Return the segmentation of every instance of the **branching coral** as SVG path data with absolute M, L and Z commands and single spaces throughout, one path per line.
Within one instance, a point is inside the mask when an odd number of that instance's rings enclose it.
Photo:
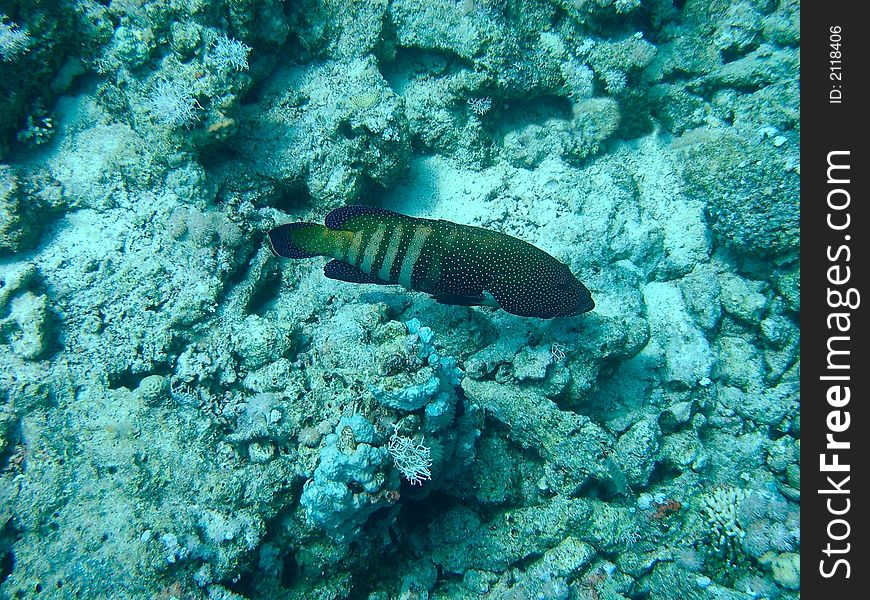
M 745 534 L 738 521 L 738 514 L 741 501 L 746 497 L 746 492 L 736 488 L 718 488 L 701 498 L 700 507 L 703 515 L 709 527 L 710 541 L 708 559 L 711 563 L 712 569 L 720 573 L 721 578 L 727 578 L 731 569 L 739 560 L 742 555 L 741 544 Z
M 430 448 L 424 445 L 422 440 L 418 444 L 414 439 L 400 435 L 395 431 L 388 441 L 388 450 L 403 477 L 414 485 L 418 484 L 422 485 L 423 481 L 432 479 L 430 469 L 432 462 L 430 455 Z

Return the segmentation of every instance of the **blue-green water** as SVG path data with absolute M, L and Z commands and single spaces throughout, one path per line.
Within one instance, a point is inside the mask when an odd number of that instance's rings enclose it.
M 38 3 L 8 0 L 0 9 L 0 598 L 354 599 L 481 598 L 503 599 L 798 598 L 800 581 L 799 250 L 799 4 L 795 1 L 485 0 L 304 1 L 255 0 Z M 473 274 L 449 270 L 479 250 L 423 227 L 382 225 L 355 239 L 350 230 L 332 256 L 400 285 L 358 284 L 324 276 L 325 258 L 283 259 L 272 254 L 265 232 L 286 222 L 322 223 L 329 212 L 346 205 L 364 205 L 498 231 L 545 251 L 588 288 L 596 306 L 583 314 L 544 319 L 499 311 L 495 274 L 523 284 L 525 313 L 545 314 L 554 291 L 554 272 L 517 262 L 517 246 L 500 245 Z M 452 284 L 440 303 L 429 296 L 434 281 Z M 442 260 L 430 261 L 435 241 L 444 247 Z

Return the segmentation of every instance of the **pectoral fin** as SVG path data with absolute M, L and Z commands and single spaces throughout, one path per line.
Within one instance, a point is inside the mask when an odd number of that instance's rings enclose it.
M 475 306 L 482 305 L 487 301 L 483 294 L 476 296 L 471 296 L 455 294 L 435 294 L 431 296 L 438 303 L 443 304 L 465 306 Z

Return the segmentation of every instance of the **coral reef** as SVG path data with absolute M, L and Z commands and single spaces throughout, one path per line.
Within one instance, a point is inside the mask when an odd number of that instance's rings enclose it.
M 370 598 L 799 598 L 800 591 L 799 1 L 481 0 L 126 2 L 10 2 L 0 12 L 0 374 L 0 596 L 14 598 Z M 319 220 L 331 207 L 369 203 L 412 215 L 495 229 L 537 245 L 566 264 L 591 290 L 596 306 L 589 314 L 552 320 L 524 319 L 484 306 L 447 306 L 395 286 L 356 285 L 323 277 L 320 260 L 281 261 L 269 251 L 262 232 L 280 223 Z
M 391 453 L 384 447 L 384 439 L 376 435 L 373 425 L 359 414 L 340 420 L 335 433 L 326 437 L 312 479 L 306 483 L 300 501 L 309 521 L 325 530 L 339 543 L 346 543 L 359 534 L 361 528 L 372 514 L 383 508 L 389 507 L 395 500 L 398 483 L 395 472 L 389 470 Z

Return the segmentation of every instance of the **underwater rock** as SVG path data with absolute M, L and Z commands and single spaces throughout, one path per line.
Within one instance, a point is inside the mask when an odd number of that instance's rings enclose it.
M 26 246 L 30 245 L 32 234 L 25 211 L 25 205 L 22 201 L 18 178 L 12 168 L 6 165 L 0 165 L 0 252 L 17 251 Z
M 565 399 L 569 390 L 572 380 L 572 372 L 562 364 L 557 363 L 552 368 L 546 378 L 542 383 L 541 390 L 546 397 L 555 400 L 561 400 Z
M 35 264 L 28 262 L 25 262 L 9 266 L 4 266 L 0 272 L 0 279 L 3 283 L 0 286 L 0 314 L 6 311 L 9 302 L 12 297 L 18 293 L 22 293 L 37 283 L 38 279 L 38 270 Z
M 767 465 L 773 473 L 782 474 L 789 464 L 795 464 L 799 461 L 800 455 L 799 444 L 796 444 L 795 439 L 787 435 L 781 437 L 773 442 L 767 450 Z
M 762 45 L 741 58 L 725 63 L 702 78 L 697 87 L 710 87 L 714 88 L 723 87 L 755 89 L 788 80 L 799 73 L 799 55 L 793 50 L 779 50 L 767 45 Z
M 766 368 L 765 381 L 766 385 L 775 385 L 784 379 L 786 375 L 794 366 L 799 360 L 799 334 L 795 334 L 790 339 L 787 345 L 781 349 L 771 348 L 767 348 L 763 349 L 765 368 Z
M 786 481 L 789 487 L 795 490 L 800 490 L 800 465 L 796 463 L 792 463 L 786 466 Z
M 652 419 L 645 419 L 635 424 L 615 442 L 612 459 L 627 478 L 630 485 L 634 488 L 643 488 L 647 486 L 651 474 L 656 464 L 656 457 L 659 447 L 659 440 L 661 436 L 661 431 L 656 421 Z
M 266 442 L 253 442 L 248 445 L 248 457 L 251 462 L 257 464 L 262 464 L 268 462 L 274 458 L 276 454 L 276 450 L 273 444 Z
M 781 348 L 798 338 L 799 330 L 792 320 L 782 315 L 774 315 L 764 319 L 760 324 L 760 330 L 765 342 L 776 348 Z
M 380 509 L 392 506 L 396 499 L 388 493 L 399 489 L 398 473 L 392 466 L 392 460 L 382 437 L 376 433 L 372 424 L 360 414 L 341 419 L 334 432 L 327 437 L 321 450 L 319 463 L 311 478 L 305 485 L 300 501 L 310 522 L 325 530 L 337 542 L 349 542 L 359 535 L 363 526 L 371 515 Z M 388 518 L 382 522 L 384 527 L 390 523 Z
M 497 582 L 498 576 L 494 573 L 477 569 L 469 569 L 463 574 L 462 581 L 462 585 L 468 592 L 479 596 L 488 593 L 492 588 L 493 583 Z
M 587 418 L 568 411 L 561 411 L 554 402 L 534 391 L 488 381 L 466 380 L 464 388 L 468 396 L 478 402 L 489 416 L 507 427 L 508 436 L 523 447 L 535 450 L 545 458 L 545 483 L 551 491 L 566 494 L 574 494 L 593 478 L 609 482 L 611 475 L 601 455 L 601 449 L 612 446 L 613 440 L 604 430 Z
M 673 404 L 659 414 L 658 419 L 658 423 L 664 433 L 672 433 L 688 422 L 692 415 L 693 409 L 693 403 L 686 401 L 681 401 Z
M 697 430 L 689 429 L 667 435 L 662 438 L 657 455 L 657 459 L 669 467 L 682 471 L 690 470 L 698 472 L 702 471 L 710 459 L 710 455 L 698 435 Z
M 244 169 L 292 188 L 304 186 L 313 197 L 330 207 L 348 204 L 359 198 L 367 179 L 388 187 L 406 171 L 410 154 L 407 125 L 400 99 L 383 78 L 372 56 L 342 61 L 331 61 L 278 70 L 263 84 L 262 101 L 240 109 L 241 117 L 251 123 L 234 137 L 231 144 L 241 156 Z
M 49 339 L 49 307 L 47 295 L 36 295 L 28 290 L 10 299 L 8 316 L 0 319 L 0 340 L 4 341 L 9 344 L 14 354 L 25 360 L 35 360 L 43 356 L 48 349 Z
M 800 589 L 800 555 L 792 552 L 789 552 L 778 555 L 771 564 L 772 574 L 775 581 L 783 587 L 789 590 L 796 590 Z
M 407 570 L 407 574 L 402 579 L 400 590 L 400 598 L 413 598 L 422 591 L 429 592 L 435 587 L 439 574 L 437 569 L 430 559 L 424 557 L 420 560 L 415 561 Z
M 798 264 L 792 269 L 788 271 L 777 273 L 773 280 L 774 285 L 776 289 L 785 300 L 789 309 L 796 313 L 800 311 L 800 268 Z
M 799 175 L 792 170 L 786 169 L 780 158 L 763 146 L 750 144 L 729 130 L 698 129 L 683 135 L 681 149 L 687 158 L 683 163 L 683 174 L 688 194 L 707 199 L 707 211 L 715 237 L 739 253 L 747 251 L 763 257 L 795 251 L 799 246 L 799 208 L 796 200 L 799 196 Z M 720 175 L 710 179 L 709 172 L 715 172 Z
M 800 113 L 794 109 L 799 105 L 800 87 L 796 81 L 791 81 L 772 84 L 752 93 L 743 94 L 731 99 L 729 109 L 733 111 L 734 126 L 745 131 L 760 131 L 761 141 L 769 152 L 778 154 L 785 168 L 789 170 L 799 170 L 799 143 L 797 139 L 800 123 Z
M 294 370 L 291 361 L 286 358 L 282 358 L 268 363 L 261 368 L 247 373 L 242 383 L 246 389 L 258 393 L 279 392 L 291 389 L 299 389 L 301 385 L 300 380 L 304 377 L 298 370 Z
M 618 15 L 629 15 L 641 5 L 640 0 L 602 0 L 591 3 L 579 3 L 568 0 L 559 0 L 556 4 L 568 14 L 573 19 L 580 23 L 585 23 L 593 17 L 598 17 L 602 18 L 606 16 L 612 18 Z
M 550 347 L 543 345 L 539 345 L 534 347 L 528 346 L 524 347 L 513 359 L 513 375 L 519 382 L 528 381 L 538 381 L 542 380 L 546 377 L 548 368 L 553 361 L 553 357 Z
M 590 63 L 597 75 L 606 81 L 610 72 L 617 71 L 622 72 L 624 77 L 631 72 L 641 70 L 650 64 L 656 55 L 657 49 L 653 44 L 646 40 L 639 34 L 635 34 L 616 41 L 602 40 L 593 46 L 590 53 Z M 617 92 L 622 90 L 608 90 Z
M 469 569 L 501 572 L 516 562 L 533 555 L 540 555 L 563 540 L 564 532 L 571 531 L 581 522 L 590 522 L 592 518 L 592 506 L 584 499 L 575 499 L 559 496 L 540 506 L 507 510 L 495 517 L 491 523 L 484 524 L 456 509 L 441 513 L 435 520 L 429 530 L 432 558 L 436 565 L 450 573 L 462 574 Z
M 735 3 L 729 7 L 719 22 L 715 31 L 713 40 L 716 48 L 721 53 L 728 56 L 731 60 L 744 54 L 750 49 L 757 45 L 762 27 L 761 15 L 748 3 Z
M 371 388 L 372 394 L 382 405 L 398 410 L 411 411 L 417 410 L 427 405 L 439 390 L 441 380 L 435 373 L 433 369 L 426 368 L 416 373 L 417 377 L 410 380 L 406 378 L 401 381 L 401 387 L 395 390 L 388 389 L 384 390 L 373 387 Z
M 14 439 L 13 432 L 18 422 L 16 412 L 10 403 L 3 403 L 0 407 L 0 456 L 4 455 L 11 441 Z
M 147 140 L 148 128 L 136 129 L 122 123 L 104 123 L 107 113 L 96 104 L 91 96 L 72 98 L 61 105 L 64 120 L 74 127 L 80 128 L 75 136 L 65 136 L 58 141 L 58 147 L 45 158 L 45 169 L 63 190 L 63 195 L 69 208 L 105 210 L 129 203 L 131 199 L 123 193 L 108 192 L 106 186 L 107 178 L 123 183 L 125 190 L 149 191 L 162 177 L 166 169 L 157 159 Z
M 248 315 L 236 328 L 233 335 L 235 350 L 241 359 L 241 366 L 247 370 L 255 370 L 281 358 L 290 349 L 290 339 L 289 332 L 285 329 L 256 315 Z
M 762 19 L 762 33 L 765 40 L 779 44 L 792 46 L 800 43 L 800 29 L 799 25 L 800 5 L 799 0 L 782 0 L 778 4 L 776 9 Z
M 752 324 L 758 324 L 768 304 L 768 299 L 762 292 L 765 286 L 762 282 L 748 280 L 729 273 L 719 275 L 720 285 L 720 299 L 724 310 L 742 321 Z
M 754 391 L 763 388 L 764 368 L 762 357 L 757 347 L 745 338 L 736 336 L 720 335 L 716 341 L 714 349 L 717 357 L 716 378 L 726 385 L 737 387 L 746 391 Z
M 435 4 L 419 0 L 401 0 L 390 4 L 390 15 L 396 28 L 397 40 L 401 46 L 442 50 L 461 57 L 470 60 L 484 48 L 485 40 L 497 38 L 493 30 L 494 24 L 490 19 L 476 19 L 459 4 Z
M 707 598 L 715 598 L 719 600 L 745 600 L 747 594 L 713 582 L 709 578 L 692 573 L 673 563 L 659 562 L 655 566 L 651 575 L 646 579 L 651 597 L 696 599 Z
M 797 382 L 785 381 L 772 388 L 767 388 L 759 392 L 757 388 L 746 392 L 738 388 L 726 386 L 718 387 L 719 400 L 723 407 L 729 408 L 738 414 L 759 424 L 768 425 L 777 425 L 791 413 L 796 411 L 799 406 L 799 386 Z
M 491 593 L 496 597 L 517 598 L 545 598 L 553 600 L 570 600 L 571 592 L 566 579 L 554 577 L 520 576 L 519 581 L 511 585 L 505 584 L 494 587 Z
M 264 533 L 264 524 L 248 510 L 241 510 L 231 513 L 209 509 L 204 509 L 199 512 L 199 527 L 208 541 L 218 545 L 230 542 L 241 542 L 248 547 L 255 547 Z
M 24 263 L 17 266 L 0 271 L 0 343 L 8 344 L 13 354 L 21 359 L 30 361 L 44 357 L 51 341 L 49 300 L 46 295 L 39 295 L 30 290 L 37 281 L 37 269 L 33 264 Z
M 484 432 L 477 444 L 475 461 L 468 468 L 467 481 L 471 482 L 471 486 L 474 490 L 474 496 L 477 502 L 484 506 L 505 504 L 518 499 L 521 495 L 520 486 L 518 480 L 522 475 L 527 463 L 510 452 L 510 443 L 501 436 L 490 433 Z M 468 487 L 462 486 L 467 491 Z
M 722 306 L 720 298 L 721 289 L 715 268 L 709 263 L 702 263 L 695 266 L 692 271 L 679 280 L 679 285 L 686 307 L 698 325 L 706 331 L 711 331 L 719 324 L 722 314 Z
M 518 352 L 527 345 L 527 337 L 526 333 L 505 332 L 496 342 L 486 346 L 469 357 L 465 362 L 465 369 L 468 376 L 474 379 L 484 379 L 492 376 L 501 365 L 511 363 Z
M 577 102 L 573 107 L 573 119 L 566 121 L 562 119 L 551 119 L 543 125 L 532 123 L 521 129 L 510 131 L 503 139 L 502 155 L 511 165 L 526 169 L 535 168 L 546 159 L 559 156 L 570 164 L 581 164 L 586 159 L 600 152 L 609 138 L 617 131 L 621 117 L 618 104 L 612 98 L 591 98 Z
M 278 393 L 259 393 L 245 398 L 234 410 L 238 413 L 233 431 L 227 435 L 226 440 L 232 444 L 240 445 L 243 449 L 247 445 L 249 455 L 255 454 L 260 458 L 273 453 L 272 444 L 285 445 L 299 429 L 295 416 L 291 411 L 292 404 Z
M 652 282 L 643 287 L 643 293 L 646 304 L 651 335 L 650 342 L 641 353 L 652 358 L 660 358 L 664 363 L 664 376 L 667 381 L 676 382 L 688 387 L 694 387 L 703 379 L 709 376 L 714 359 L 713 353 L 704 335 L 695 326 L 687 312 L 679 288 L 670 283 L 660 282 Z
M 389 18 L 386 14 L 389 4 L 384 2 L 366 2 L 353 5 L 352 9 L 344 5 L 324 4 L 309 0 L 295 7 L 292 13 L 293 34 L 299 37 L 303 45 L 333 59 L 346 60 L 367 56 L 379 50 L 388 53 L 388 41 L 392 42 L 389 35 L 384 29 Z M 279 4 L 275 11 L 283 12 Z
M 579 538 L 568 536 L 556 546 L 546 551 L 541 558 L 530 566 L 526 573 L 527 577 L 544 579 L 555 578 L 569 578 L 579 573 L 590 563 L 597 553 L 594 547 Z
M 668 131 L 678 135 L 690 130 L 703 126 L 713 109 L 709 107 L 702 97 L 685 89 L 685 85 L 679 84 L 662 83 L 651 87 L 650 95 L 655 107 L 655 113 L 658 119 Z
M 599 385 L 601 372 L 616 360 L 617 363 L 637 355 L 643 349 L 649 346 L 650 338 L 650 328 L 646 319 L 628 314 L 609 316 L 592 312 L 584 322 L 582 333 L 574 341 L 573 347 L 568 349 L 571 355 L 565 366 L 570 376 L 567 389 L 559 402 L 562 407 L 575 409 L 585 405 Z M 546 385 L 542 390 L 548 395 L 553 389 Z M 610 306 L 611 311 L 616 307 Z

